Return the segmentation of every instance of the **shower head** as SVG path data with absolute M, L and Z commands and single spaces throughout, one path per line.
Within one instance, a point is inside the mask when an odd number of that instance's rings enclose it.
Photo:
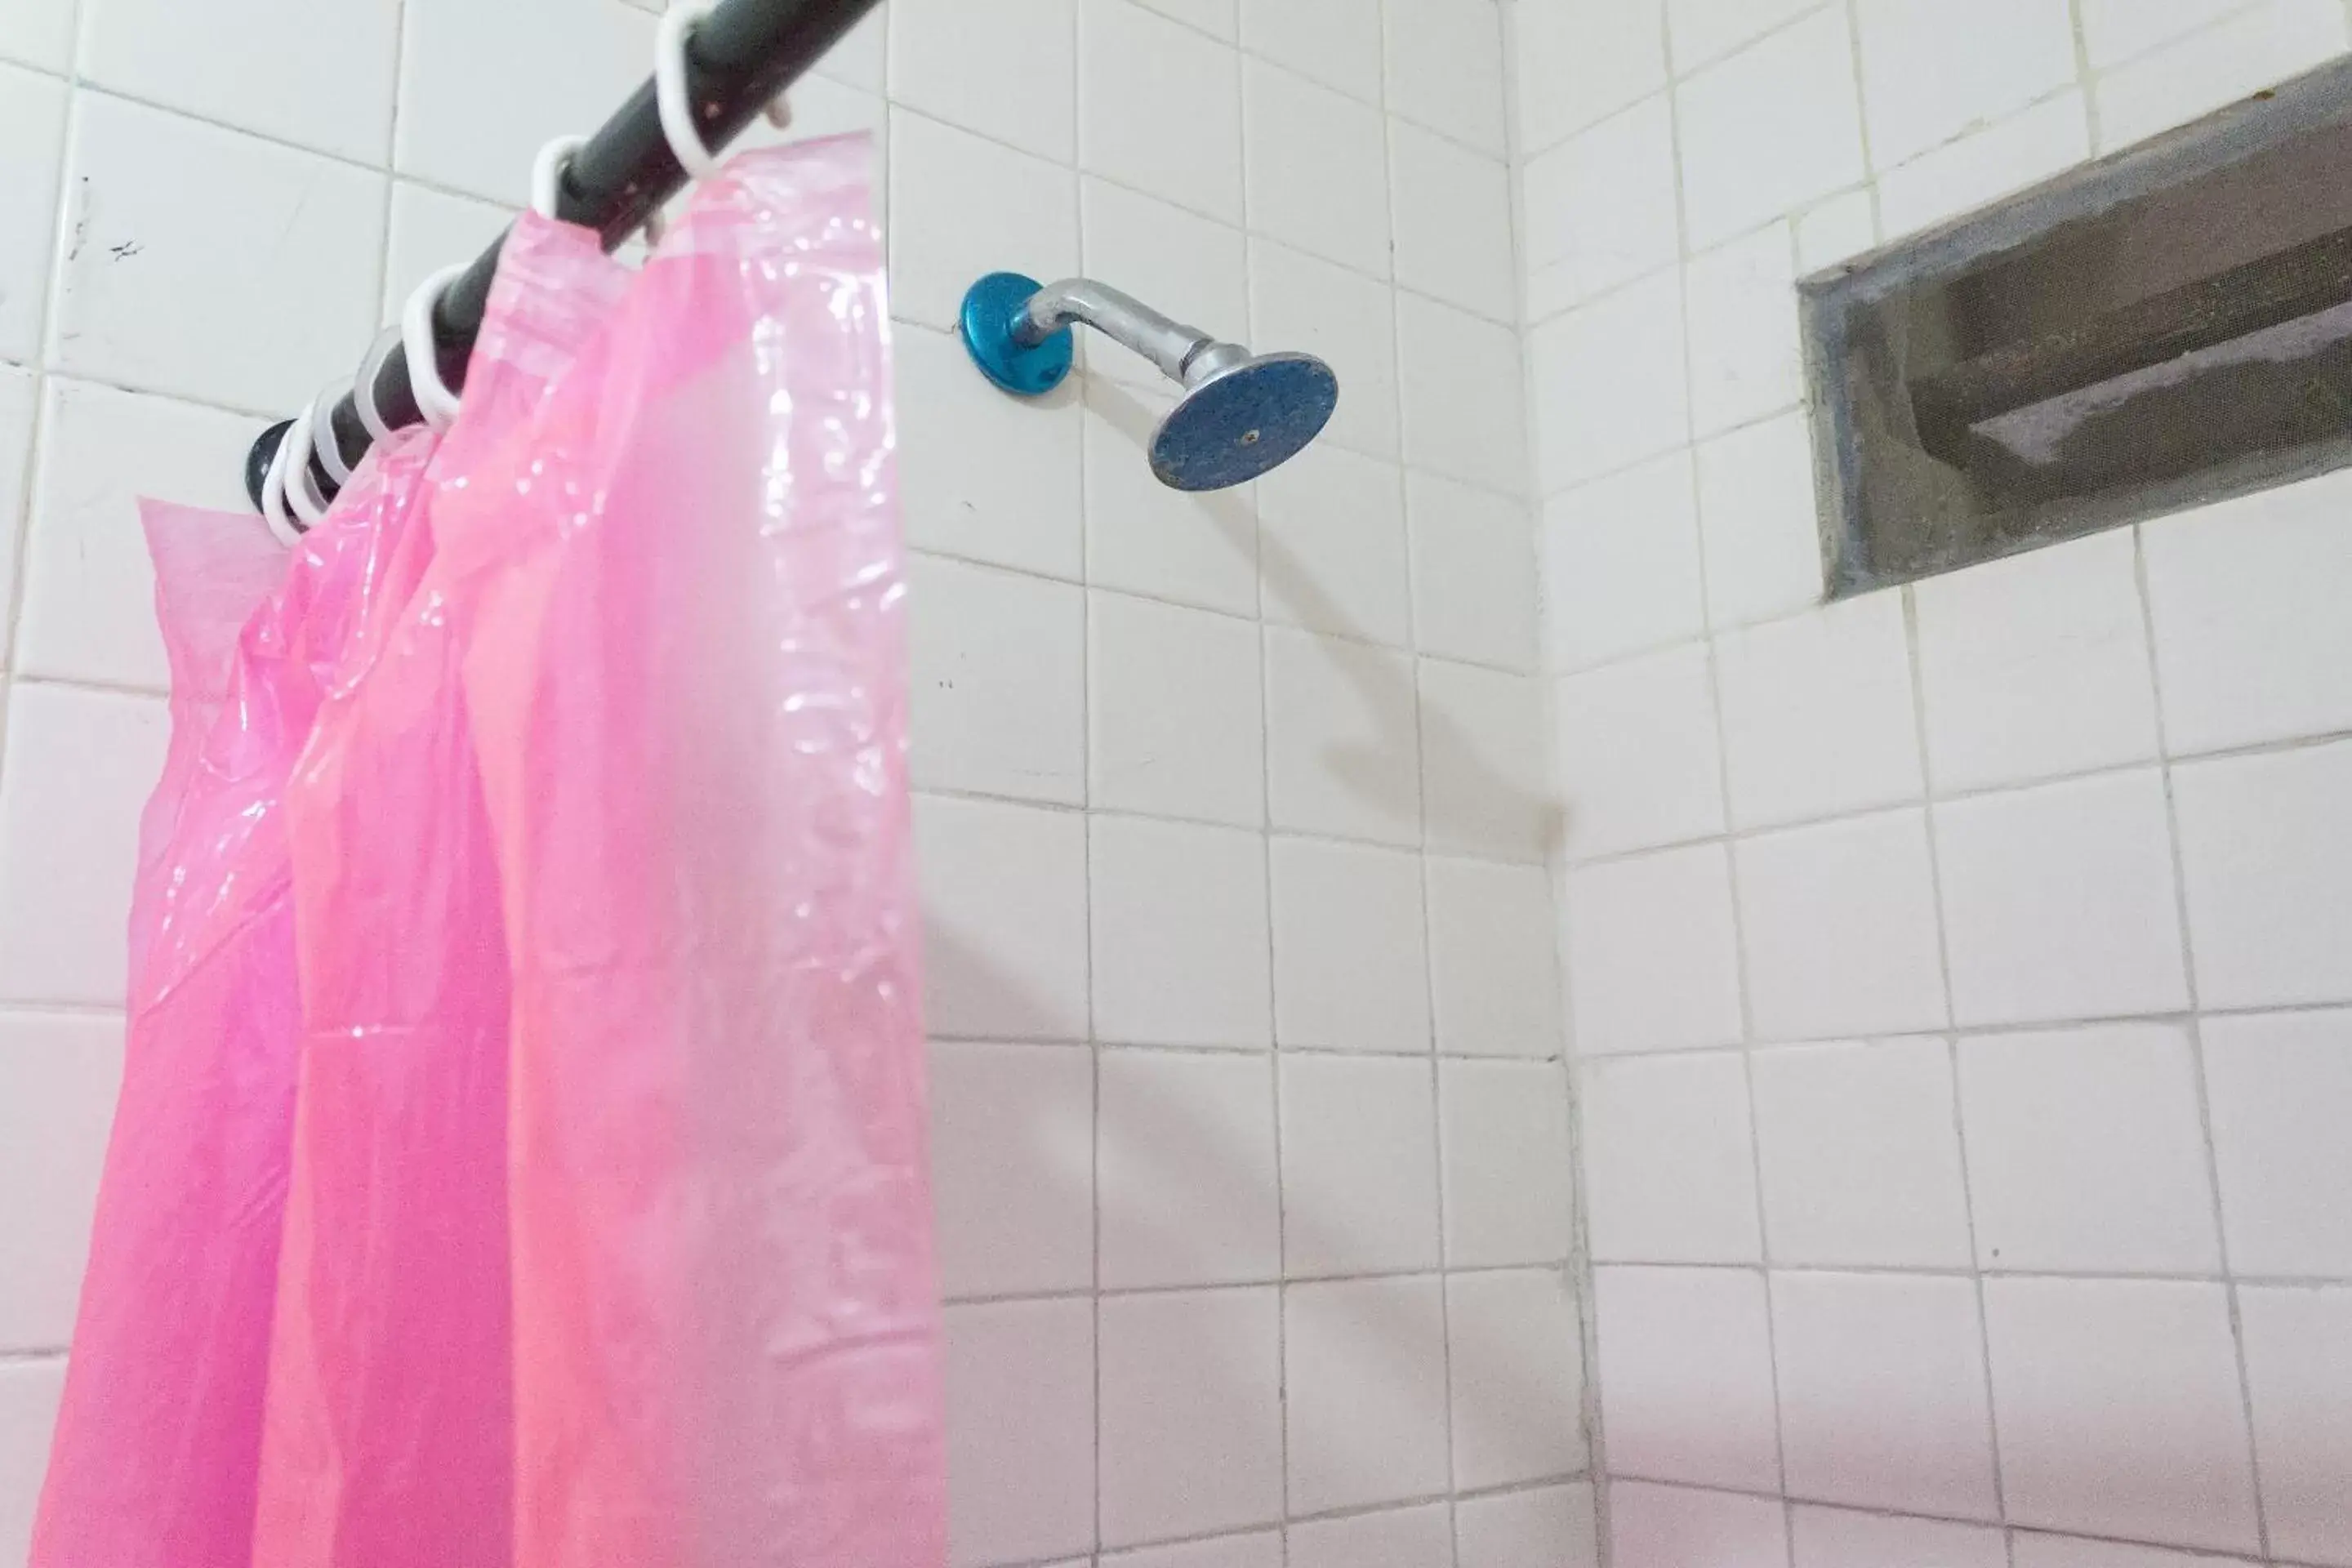
M 1336 409 L 1339 387 L 1335 374 L 1324 361 L 1298 352 L 1250 357 L 1214 370 L 1197 382 L 1156 428 L 1150 447 L 1150 468 L 1161 483 L 1183 491 L 1213 491 L 1249 482 L 1296 456 L 1319 435 Z M 1228 345 L 1217 345 L 1241 356 L 1244 352 Z
M 1188 390 L 1154 432 L 1150 447 L 1151 471 L 1166 485 L 1185 491 L 1215 491 L 1252 481 L 1295 456 L 1319 435 L 1337 408 L 1339 382 L 1328 363 L 1303 353 L 1277 353 L 1260 356 L 1161 315 L 1117 289 L 1081 279 L 1045 287 L 1019 274 L 997 273 L 982 279 L 966 295 L 961 321 L 964 344 L 985 375 L 1005 391 L 1035 397 L 1060 384 L 1073 363 L 1073 323 L 1087 323 L 1148 359 Z

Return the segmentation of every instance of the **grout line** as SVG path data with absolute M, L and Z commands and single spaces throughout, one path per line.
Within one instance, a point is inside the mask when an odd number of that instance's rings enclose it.
M 2076 83 L 2084 100 L 2088 146 L 2092 159 L 2096 159 L 2102 153 L 2103 132 L 2095 91 L 2095 81 L 2089 53 L 2086 28 L 2083 18 L 2081 0 L 2068 0 L 2069 20 Z
M 2211 1221 L 2226 1293 L 2226 1304 L 2245 1429 L 2248 1476 L 2262 1559 L 2270 1559 L 2273 1547 L 2239 1287 L 2231 1265 L 2226 1215 L 2223 1210 L 2194 945 L 2160 667 L 2155 650 L 2155 616 L 2148 580 L 2144 530 L 2136 524 L 2130 531 L 2134 557 L 2134 582 L 2140 609 L 2142 643 L 2154 693 L 2168 832 L 2168 868 L 2174 886 L 2179 952 L 2188 1000 L 2187 1027 Z
M 1957 1034 L 1944 1043 L 1956 1150 L 1959 1158 L 1964 1224 L 1978 1327 L 1977 1338 L 1987 1424 L 1988 1458 L 1991 1468 L 1997 1516 L 2006 1525 L 2009 1520 L 2008 1491 L 2000 1439 L 1990 1337 L 1990 1316 L 1973 1191 L 1973 1169 L 1969 1159 L 1959 1066 L 1959 1040 Z M 1901 588 L 1906 664 L 1916 743 L 1923 781 L 1930 772 L 1927 692 L 1916 595 L 1908 584 Z M 1936 917 L 1938 971 L 1948 1021 L 1951 1016 L 1953 987 L 1948 923 L 1946 919 L 1937 828 L 1930 809 L 1923 823 L 1928 858 L 1931 905 Z M 2004 1529 L 2003 1552 L 2014 1557 L 2011 1538 Z
M 1949 1279 L 1966 1279 L 1980 1275 L 1989 1281 L 2124 1282 L 2179 1285 L 2222 1285 L 2233 1282 L 2245 1287 L 2286 1289 L 2336 1289 L 2352 1285 L 2352 1277 L 2295 1277 L 2185 1271 L 2173 1273 L 2091 1268 L 2029 1268 L 1948 1265 L 1828 1263 L 1801 1264 L 1783 1260 L 1772 1266 L 1777 1273 Z M 1668 1258 L 1611 1258 L 1598 1260 L 1601 1268 L 1701 1272 L 1762 1272 L 1762 1266 L 1752 1261 L 1714 1262 Z
M 407 28 L 407 0 L 393 0 L 395 10 L 393 37 L 393 72 L 390 117 L 386 129 L 384 167 L 387 174 L 396 162 L 405 82 Z M 389 315 L 390 265 L 393 244 L 393 227 L 397 180 L 387 176 L 384 184 L 373 295 L 379 315 Z M 322 433 L 331 440 L 336 438 L 331 430 Z

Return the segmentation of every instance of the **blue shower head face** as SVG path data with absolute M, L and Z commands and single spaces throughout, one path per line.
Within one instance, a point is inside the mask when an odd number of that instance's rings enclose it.
M 1220 490 L 1252 481 L 1295 456 L 1318 437 L 1336 409 L 1339 395 L 1337 375 L 1325 362 L 1305 353 L 1283 353 L 1256 357 L 1215 374 L 1190 391 L 1160 424 L 1151 442 L 1150 461 L 1153 474 L 1171 488 L 1193 492 Z

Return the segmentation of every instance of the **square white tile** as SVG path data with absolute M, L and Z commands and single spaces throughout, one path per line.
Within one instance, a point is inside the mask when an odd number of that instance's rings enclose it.
M 2229 1260 L 2234 1271 L 2258 1276 L 2352 1278 L 2352 1210 L 2341 1199 L 2352 1187 L 2352 1145 L 2341 1134 L 2352 1108 L 2352 1014 L 2324 1012 L 2207 1018 L 2201 1026 L 2206 1082 Z
M 1667 14 L 1675 67 L 1686 73 L 1769 31 L 1808 9 L 1803 0 L 1669 0 Z
M 70 67 L 73 47 L 76 0 L 0 0 L 0 58 L 18 61 L 60 75 Z
M 1589 1463 L 1582 1434 L 1583 1341 L 1578 1306 L 1568 1274 L 1557 1269 L 1501 1271 L 1452 1276 L 1446 1280 L 1454 1486 L 1458 1491 L 1516 1485 L 1580 1472 Z
M 1788 1492 L 1794 1496 L 1945 1518 L 1998 1520 L 2000 1510 L 1976 1284 L 1967 1279 L 1783 1272 L 1772 1277 L 1770 1289 Z
M 1375 278 L 1388 278 L 1391 270 L 1391 201 L 1382 117 L 1377 109 L 1258 58 L 1247 58 L 1243 67 L 1248 226 L 1253 232 Z M 1196 104 L 1185 123 L 1196 125 L 1202 109 Z M 1356 10 L 1378 22 L 1372 7 L 1359 5 Z
M 2221 1285 L 2168 1281 L 2002 1279 L 1987 1281 L 1984 1288 L 2004 1494 L 2012 1524 L 2194 1547 L 2242 1551 L 2257 1546 L 2256 1513 L 2248 1436 L 2225 1290 Z
M 925 1022 L 934 1037 L 1079 1040 L 1088 1035 L 1087 827 L 1078 814 L 919 795 L 913 813 L 924 914 Z
M 1440 1258 L 1437 1140 L 1433 1079 L 1428 1063 L 1327 1056 L 1286 1056 L 1280 1062 L 1285 1273 L 1294 1278 L 1435 1269 Z
M 1412 647 L 1413 618 L 1402 474 L 1396 467 L 1328 443 L 1317 443 L 1259 480 L 1261 599 L 1265 620 L 1396 647 Z
M 1094 1538 L 1096 1388 L 1094 1310 L 1087 1300 L 1049 1300 L 950 1306 L 945 1312 L 950 1561 L 957 1568 L 1042 1558 L 1090 1546 Z
M 1754 1026 L 1759 1039 L 1800 1041 L 1938 1029 L 1948 1022 L 1925 816 L 1916 808 L 1741 840 L 1737 848 L 1740 915 Z
M 1274 827 L 1415 846 L 1421 839 L 1421 755 L 1412 658 L 1385 649 L 1271 627 L 1265 632 L 1269 810 Z
M 931 1155 L 941 1284 L 949 1298 L 1087 1291 L 1095 1282 L 1095 1068 L 1087 1051 L 1056 1047 L 946 1042 L 930 1048 Z
M 1600 1060 L 1585 1063 L 1581 1075 L 1583 1151 L 1591 1254 L 1598 1261 L 1668 1264 L 1759 1264 L 1763 1258 L 1746 1063 L 1737 1053 L 1705 1053 L 1643 1059 Z
M 1916 800 L 1925 793 L 1902 596 L 1883 592 L 1727 636 L 1717 645 L 1732 817 L 1741 827 L 1770 826 Z
M 1520 149 L 1528 153 L 1543 151 L 1577 128 L 1665 85 L 1668 77 L 1662 0 L 1528 0 L 1518 10 L 1513 52 L 1517 79 L 1517 111 L 1520 121 Z
M 1078 110 L 1080 167 L 1225 223 L 1240 223 L 1244 215 L 1241 58 L 1233 47 L 1124 0 L 1079 0 Z M 1186 126 L 1187 134 L 1171 135 L 1169 127 Z
M 1702 571 L 1698 502 L 1690 455 L 1677 452 L 1556 495 L 1544 508 L 1542 545 L 1547 660 L 1552 669 L 1572 670 L 1695 637 L 1706 630 L 1706 594 Z
M 1933 812 L 1956 1021 L 1965 1026 L 2098 1017 L 2178 1010 L 2189 1001 L 2163 776 L 2152 768 L 1938 805 Z
M 1937 790 L 1948 792 L 2021 783 L 2152 759 L 2158 750 L 2155 694 L 2132 536 L 2114 531 L 1922 582 L 1914 588 L 1929 772 Z
M 1097 1161 L 1099 1187 L 1099 1283 L 1107 1290 L 1256 1282 L 1279 1277 L 1281 1230 L 1273 1064 L 1265 1058 L 1115 1048 L 1101 1053 Z
M 1255 237 L 1249 246 L 1254 332 L 1258 342 L 1316 354 L 1329 363 L 1339 379 L 1343 395 L 1322 439 L 1393 461 L 1402 456 L 1395 295 L 1379 280 Z
M 1557 937 L 1549 879 L 1540 868 L 1432 858 L 1424 861 L 1436 1044 L 1439 1052 L 1452 1056 L 1559 1057 L 1564 1048 Z
M 888 97 L 898 104 L 1057 163 L 1076 161 L 1076 0 L 898 0 L 887 41 Z M 1005 91 L 1003 83 L 1019 81 L 1018 91 Z
M 1882 1568 L 1895 1563 L 1906 1568 L 2009 1568 L 2009 1552 L 2003 1532 L 1998 1529 L 1800 1505 L 1790 1511 L 1795 1568 Z
M 1425 1054 L 1431 1048 L 1432 1026 L 1421 864 L 1413 855 L 1381 847 L 1277 837 L 1271 842 L 1276 1032 L 1280 1046 Z
M 1574 1048 L 1586 1056 L 1736 1044 L 1743 1037 L 1738 943 L 1728 856 L 1722 845 L 1706 845 L 1578 868 L 1566 880 L 1567 977 Z
M 2224 21 L 2158 48 L 2101 76 L 2096 86 L 2096 112 L 2101 152 L 2120 147 L 2190 121 L 2317 65 L 2346 50 L 2346 17 L 2324 0 L 2268 0 L 2242 9 Z
M 910 325 L 897 331 L 894 343 L 901 506 L 909 543 L 919 550 L 985 562 L 1071 581 L 1082 576 L 1081 396 L 1076 382 L 1037 400 L 1010 398 L 979 374 L 960 340 Z
M 1570 1145 L 1566 1070 L 1557 1064 L 1446 1060 L 1439 1064 L 1444 1182 L 1445 1257 L 1448 1267 L 1459 1268 L 1566 1262 L 1573 1247 L 1575 1163 Z
M 64 249 L 50 320 L 49 363 L 68 374 L 257 413 L 305 405 L 332 375 L 348 376 L 371 335 L 384 218 L 383 175 L 99 93 L 80 93 L 72 107 L 65 222 L 76 239 Z M 245 242 L 255 233 L 280 236 L 266 251 Z
M 2020 1531 L 2012 1532 L 2014 1568 L 2253 1568 L 2242 1559 L 2218 1557 L 2105 1541 Z
M 1079 805 L 1087 798 L 1085 749 L 1087 722 L 1085 591 L 1075 585 L 919 554 L 908 563 L 911 773 L 915 786 Z M 1099 657 L 1093 667 L 1098 682 L 1108 678 Z M 1254 694 L 1254 681 L 1244 679 L 1243 695 Z
M 401 11 L 398 0 L 233 0 L 194 8 L 163 0 L 91 0 L 82 7 L 79 71 L 81 82 L 354 161 L 382 165 L 388 158 L 392 133 L 394 79 Z
M 975 280 L 992 271 L 1011 269 L 1047 282 L 1076 272 L 1079 261 L 1077 177 L 1066 167 L 895 106 L 889 116 L 890 220 L 889 288 L 893 316 L 941 330 L 954 331 L 965 293 Z
M 2338 808 L 2352 784 L 2352 742 L 2179 767 L 2172 777 L 2199 1001 L 2206 1007 L 2242 1007 L 2352 999 L 2352 826 Z
M 0 1352 L 63 1351 L 72 1337 L 89 1237 L 121 1073 L 124 1026 L 120 1019 L 38 1014 L 0 1015 L 0 1190 L 21 1197 L 0 1207 L 0 1249 L 12 1262 L 0 1286 Z
M 1861 181 L 1864 175 L 1860 106 L 1846 16 L 1822 10 L 1681 81 L 1677 92 L 1686 234 L 1693 247 L 1708 247 Z
M 1433 851 L 1471 853 L 1526 862 L 1540 861 L 1557 840 L 1559 815 L 1544 742 L 1545 715 L 1541 684 L 1530 677 L 1425 658 L 1418 662 L 1427 846 Z
M 1671 110 L 1667 97 L 1660 92 L 1580 132 L 1558 146 L 1526 161 L 1523 173 L 1525 209 L 1524 260 L 1528 268 L 1559 268 L 1570 297 L 1580 300 L 1676 262 L 1680 240 Z
M 552 136 L 593 131 L 650 73 L 656 21 L 646 11 L 625 5 L 579 5 L 568 0 L 504 0 L 486 6 L 472 0 L 404 0 L 393 165 L 402 174 L 519 206 L 527 201 L 533 158 Z M 551 37 L 562 38 L 563 68 L 517 72 L 512 62 L 535 56 Z M 875 62 L 872 77 L 857 84 L 880 91 L 879 28 L 869 34 Z
M 61 376 L 47 379 L 44 449 L 25 554 L 26 584 L 16 654 L 19 672 L 37 678 L 161 691 L 169 688 L 170 670 L 156 616 L 154 575 L 138 503 L 142 496 L 169 497 L 175 502 L 248 514 L 238 453 L 252 438 L 250 419 L 170 398 L 130 393 Z
M 1087 710 L 1084 729 L 1091 752 L 1091 801 L 1101 808 L 1259 826 L 1265 818 L 1265 762 L 1259 632 L 1254 624 L 1233 617 L 1095 589 L 1086 595 Z M 985 635 L 976 626 L 963 634 L 966 647 Z
M 1425 1277 L 1298 1285 L 1285 1291 L 1284 1358 L 1289 1509 L 1309 1514 L 1426 1497 L 1447 1489 L 1445 1310 L 1439 1279 Z
M 62 1389 L 65 1363 L 60 1359 L 12 1363 L 0 1366 L 0 1551 L 9 1553 L 9 1561 L 23 1561 L 28 1556 L 34 1521 Z
M 1402 379 L 1403 451 L 1408 464 L 1507 494 L 1522 494 L 1527 479 L 1527 441 L 1518 336 L 1501 324 L 1407 292 L 1397 297 L 1400 367 Z
M 1503 87 L 1504 50 L 1499 8 L 1458 5 L 1450 0 L 1384 0 L 1387 39 L 1385 100 L 1390 111 L 1497 157 L 1507 152 Z
M 2271 1550 L 2294 1561 L 2336 1564 L 2352 1562 L 2352 1511 L 2347 1511 L 2344 1479 L 2352 1470 L 2352 1289 L 2325 1290 L 2252 1289 L 2241 1292 L 2246 1360 Z
M 1903 1563 L 1903 1568 L 2009 1568 L 2009 1544 L 1997 1529 L 1924 1519 L 1890 1519 L 1883 1514 L 1853 1514 L 1845 1510 L 1824 1510 L 1821 1507 L 1796 1507 L 1790 1510 L 1790 1530 L 1797 1548 L 1797 1568 L 1882 1568 L 1888 1563 Z
M 1261 835 L 1225 828 L 1098 816 L 1089 821 L 1094 1018 L 1097 1037 L 1108 1042 L 1260 1049 L 1272 1045 L 1270 963 L 1265 848 Z
M 1983 1268 L 2073 1273 L 2210 1274 L 2221 1265 L 2198 1096 L 2196 1063 L 2185 1030 L 2170 1025 L 2117 1025 L 2060 1033 L 1977 1037 L 1960 1042 L 1958 1066 L 1979 1260 Z
M 1275 1521 L 1283 1515 L 1284 1499 L 1279 1291 L 1271 1288 L 1108 1298 L 1100 1302 L 1100 1521 L 1105 1546 L 1213 1533 Z
M 1563 678 L 1554 685 L 1552 707 L 1563 843 L 1571 860 L 1651 847 L 1722 834 L 1726 825 L 1721 753 L 1709 650 L 1704 643 L 1692 644 Z
M 1516 321 L 1517 299 L 1510 179 L 1504 162 L 1392 117 L 1388 125 L 1394 225 L 1394 268 L 1398 283 L 1499 323 Z
M 1283 1568 L 1283 1536 L 1277 1530 L 1105 1554 L 1097 1560 L 1104 1568 Z M 1086 1563 L 1074 1563 L 1067 1568 L 1089 1568 Z
M 6 763 L 0 769 L 0 1000 L 120 1006 L 126 990 L 128 919 L 141 815 L 161 774 L 169 730 L 164 703 L 154 699 L 42 685 L 16 684 L 8 700 Z
M 1758 1053 L 1751 1063 L 1767 1234 L 1775 1263 L 1814 1267 L 1967 1268 L 1973 1261 L 1950 1048 L 1940 1039 L 1796 1047 Z
M 1610 1468 L 1613 1475 L 1762 1491 L 1778 1490 L 1780 1471 L 1771 1333 L 1764 1277 L 1746 1270 L 1602 1268 L 1594 1272 L 1594 1293 L 1600 1330 L 1600 1385 Z
M 1688 1568 L 1702 1562 L 1717 1568 L 1789 1568 L 1785 1508 L 1778 1500 L 1629 1482 L 1612 1483 L 1609 1526 L 1614 1568 Z
M 1598 1568 L 1597 1523 L 1591 1484 L 1580 1482 L 1528 1491 L 1463 1500 L 1455 1505 L 1457 1568 Z
M 1438 1503 L 1297 1523 L 1288 1528 L 1289 1568 L 1442 1568 L 1453 1561 L 1453 1531 L 1447 1504 Z
M 66 138 L 68 88 L 52 76 L 0 65 L 0 187 L 8 191 L 16 216 L 0 240 L 0 359 L 31 364 L 38 356 L 41 316 L 53 259 L 59 179 Z M 0 30 L 0 51 L 7 48 L 8 34 Z
M 2352 632 L 2338 611 L 2343 592 L 2352 589 L 2352 545 L 2338 524 L 2352 498 L 2352 475 L 2337 474 L 2264 491 L 2147 524 L 2143 529 L 2147 589 L 2168 743 L 2176 755 L 2284 740 L 2352 728 Z
M 2223 17 L 2237 7 L 2236 0 L 2082 0 L 2078 7 L 2087 61 L 2095 69 L 2110 67 Z
M 1964 11 L 1891 0 L 1858 0 L 1855 15 L 1872 159 L 1881 169 L 1897 164 L 1979 124 L 2000 118 L 2076 79 L 2072 10 L 2064 0 L 1983 0 Z
M 1240 0 L 1240 37 L 1244 47 L 1327 86 L 1374 105 L 1381 100 L 1383 76 L 1382 16 L 1379 7 L 1349 0 Z
M 2089 158 L 2088 97 L 2079 89 L 2069 89 L 1885 172 L 1879 183 L 1881 222 L 1889 237 L 1916 232 L 2031 185 Z
M 1149 456 L 1152 434 L 1174 401 L 1166 392 L 1126 386 L 1099 377 L 1087 377 L 1084 398 L 1086 570 L 1089 584 L 1253 618 L 1258 614 L 1258 536 L 1255 485 L 1212 492 L 1181 492 L 1160 483 L 1150 471 Z
M 1696 447 L 1698 517 L 1705 551 L 1707 624 L 1720 629 L 1792 614 L 1822 603 L 1824 592 L 1823 552 L 1815 498 L 1814 458 L 1808 418 L 1800 411 L 1719 436 Z
M 1804 392 L 1792 242 L 1788 226 L 1777 223 L 1696 258 L 1688 264 L 1685 281 L 1691 369 L 1691 413 L 1695 433 L 1705 437 L 1795 405 Z
M 1690 436 L 1682 279 L 1671 268 L 1619 289 L 1534 328 L 1528 339 L 1533 369 L 1532 429 L 1541 492 L 1546 496 L 1681 446 Z
M 1412 614 L 1419 651 L 1444 658 L 1519 670 L 1532 670 L 1538 662 L 1539 632 L 1534 531 L 1525 505 L 1508 497 L 1414 470 L 1404 477 L 1411 545 Z
M 1801 277 L 1858 257 L 1874 247 L 1882 230 L 1874 209 L 1872 190 L 1861 188 L 1824 199 L 1798 215 L 1793 224 L 1798 253 L 1798 268 Z

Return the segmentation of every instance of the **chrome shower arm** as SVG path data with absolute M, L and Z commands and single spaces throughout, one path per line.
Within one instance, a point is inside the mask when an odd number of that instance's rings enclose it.
M 1147 359 L 1171 379 L 1190 386 L 1247 355 L 1235 347 L 1229 355 L 1205 352 L 1224 348 L 1213 336 L 1158 312 L 1121 290 L 1081 277 L 1050 284 L 1029 298 L 1013 326 L 1012 340 L 1024 348 L 1033 348 L 1074 323 L 1087 324 Z

